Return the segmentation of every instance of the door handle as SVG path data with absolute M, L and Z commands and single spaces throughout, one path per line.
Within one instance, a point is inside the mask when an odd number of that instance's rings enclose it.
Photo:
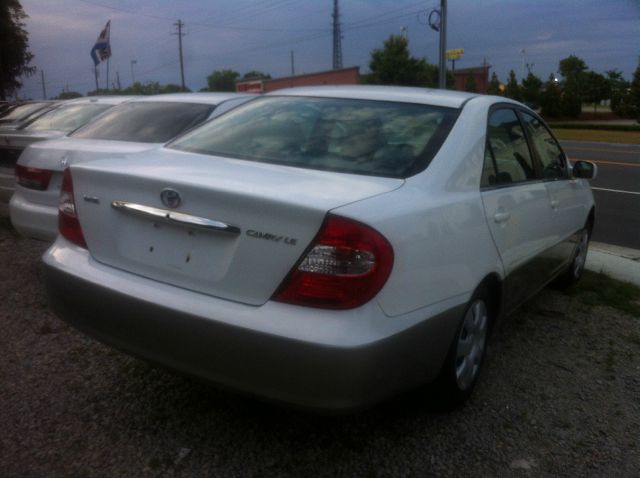
M 498 212 L 494 214 L 494 219 L 496 223 L 502 223 L 508 221 L 510 218 L 510 213 L 508 212 Z
M 550 204 L 552 208 L 553 209 L 557 209 L 559 207 L 560 203 L 558 200 L 551 200 Z

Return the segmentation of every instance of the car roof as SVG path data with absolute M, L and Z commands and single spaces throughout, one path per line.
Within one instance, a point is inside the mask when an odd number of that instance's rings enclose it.
M 257 96 L 250 94 L 244 94 L 229 92 L 201 92 L 197 93 L 172 93 L 137 97 L 131 100 L 133 102 L 179 102 L 189 103 L 210 104 L 216 105 L 229 99 L 236 98 Z
M 412 87 L 368 85 L 337 85 L 331 86 L 303 87 L 283 89 L 268 93 L 268 96 L 298 96 L 355 99 L 386 101 L 426 104 L 445 107 L 460 108 L 467 100 L 480 96 L 479 94 L 448 90 Z
M 129 95 L 114 95 L 112 96 L 94 96 L 82 97 L 66 100 L 60 103 L 62 105 L 91 103 L 98 104 L 110 104 L 115 105 L 127 101 L 134 99 L 137 96 Z

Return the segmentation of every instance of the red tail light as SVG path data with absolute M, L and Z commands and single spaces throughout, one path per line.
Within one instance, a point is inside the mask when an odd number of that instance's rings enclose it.
M 318 235 L 303 259 L 289 274 L 272 298 L 277 301 L 320 308 L 341 309 L 355 308 L 371 300 L 380 290 L 388 278 L 393 265 L 394 255 L 390 244 L 379 232 L 359 222 L 333 215 L 328 215 Z
M 74 198 L 72 176 L 68 167 L 64 172 L 58 209 L 58 221 L 60 234 L 67 239 L 77 245 L 85 248 L 87 247 L 85 239 L 78 219 L 76 213 L 76 207 Z
M 47 189 L 52 175 L 53 171 L 41 169 L 27 167 L 16 165 L 15 170 L 16 181 L 20 186 L 31 189 L 42 191 Z

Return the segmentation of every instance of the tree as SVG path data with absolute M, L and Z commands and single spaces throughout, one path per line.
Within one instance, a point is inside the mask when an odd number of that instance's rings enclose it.
M 472 73 L 468 75 L 467 76 L 465 82 L 465 91 L 470 92 L 477 92 L 477 84 L 475 79 L 475 75 Z
M 242 80 L 250 80 L 267 79 L 271 79 L 271 75 L 255 70 L 253 70 L 246 73 L 242 76 Z
M 570 55 L 570 56 L 559 61 L 559 71 L 563 78 L 567 80 L 572 79 L 579 79 L 584 72 L 588 69 L 586 63 L 580 58 L 574 55 Z
M 640 66 L 634 71 L 632 82 L 631 81 L 629 96 L 630 94 L 630 104 L 633 114 L 634 118 L 640 123 Z
M 79 98 L 83 96 L 81 93 L 73 91 L 62 91 L 55 99 L 61 100 L 65 100 L 70 99 Z
M 560 107 L 561 95 L 561 91 L 557 81 L 554 75 L 551 73 L 541 92 L 540 96 L 541 114 L 548 118 L 557 117 L 561 115 Z
M 569 79 L 565 83 L 560 102 L 560 109 L 563 116 L 572 117 L 578 117 L 582 111 L 582 97 L 580 93 L 579 82 L 575 79 Z
M 632 114 L 629 102 L 630 101 L 629 94 L 630 83 L 623 78 L 622 74 L 619 70 L 615 69 L 604 72 L 609 85 L 611 105 L 611 111 L 620 116 L 631 116 Z
M 240 73 L 229 69 L 217 70 L 212 72 L 207 78 L 208 87 L 209 91 L 228 91 L 232 92 L 236 90 L 235 84 L 236 80 L 240 77 Z
M 509 78 L 505 90 L 505 96 L 506 96 L 517 101 L 521 101 L 522 99 L 521 90 L 516 77 L 514 70 L 510 70 L 509 74 Z
M 522 98 L 524 102 L 533 107 L 537 107 L 540 102 L 540 97 L 542 85 L 542 80 L 535 75 L 529 72 L 526 78 L 522 79 Z
M 1 0 L 0 5 L 0 100 L 6 100 L 9 95 L 22 86 L 20 76 L 29 76 L 35 73 L 36 68 L 28 64 L 34 58 L 28 47 L 28 34 L 24 27 L 27 16 L 18 0 Z
M 583 83 L 583 100 L 594 104 L 594 113 L 597 112 L 597 105 L 604 99 L 610 98 L 611 94 L 611 87 L 610 83 L 604 75 L 593 71 L 589 71 L 584 74 Z
M 500 83 L 496 73 L 494 72 L 493 72 L 488 86 L 487 93 L 493 95 L 500 95 L 501 93 L 500 87 Z
M 434 65 L 430 65 L 423 59 L 418 59 L 411 56 L 408 47 L 408 40 L 402 36 L 392 35 L 385 41 L 382 49 L 374 49 L 371 54 L 369 82 L 375 84 L 383 84 L 409 86 L 436 86 L 438 69 Z

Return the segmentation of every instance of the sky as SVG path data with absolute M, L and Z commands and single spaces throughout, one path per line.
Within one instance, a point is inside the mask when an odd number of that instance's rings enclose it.
M 181 84 L 176 23 L 179 18 L 184 24 L 183 50 L 186 86 L 195 91 L 206 86 L 206 77 L 215 70 L 231 69 L 243 74 L 254 69 L 278 77 L 291 75 L 291 50 L 296 75 L 332 69 L 332 0 L 79 0 L 20 0 L 27 16 L 26 29 L 38 74 L 24 79 L 20 97 L 42 99 L 41 69 L 44 73 L 47 96 L 52 97 L 65 90 L 84 93 L 96 88 L 90 51 L 104 25 L 111 19 L 111 58 L 109 64 L 109 82 L 115 82 L 117 73 L 123 88 L 135 81 Z M 485 60 L 503 83 L 512 68 L 518 77 L 529 70 L 544 80 L 557 73 L 559 60 L 573 54 L 583 59 L 591 70 L 603 73 L 616 68 L 629 80 L 640 60 L 640 0 L 448 0 L 447 49 L 464 48 L 464 56 L 456 62 L 456 68 L 480 66 Z M 359 66 L 362 74 L 368 72 L 371 50 L 382 47 L 385 39 L 406 29 L 412 55 L 437 64 L 439 37 L 427 24 L 428 13 L 439 6 L 439 0 L 340 0 L 343 67 Z M 100 87 L 106 86 L 106 63 L 99 66 Z

